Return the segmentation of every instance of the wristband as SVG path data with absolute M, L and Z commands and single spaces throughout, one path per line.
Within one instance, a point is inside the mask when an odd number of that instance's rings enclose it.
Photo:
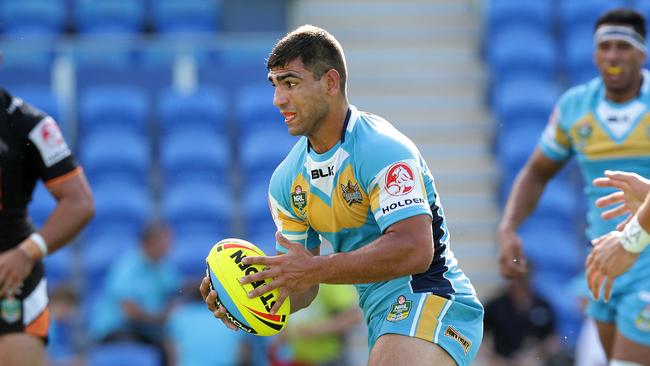
M 626 251 L 637 254 L 643 251 L 650 243 L 650 234 L 642 228 L 639 223 L 636 214 L 631 220 L 625 227 L 620 238 L 620 242 Z
M 36 244 L 36 245 L 40 251 L 41 257 L 44 257 L 48 255 L 48 247 L 46 242 L 42 236 L 39 233 L 35 232 L 30 235 L 29 239 Z

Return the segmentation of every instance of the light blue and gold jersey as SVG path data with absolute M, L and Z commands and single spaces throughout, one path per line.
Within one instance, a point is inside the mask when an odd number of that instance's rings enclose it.
M 557 161 L 564 161 L 575 155 L 580 166 L 585 183 L 585 192 L 589 200 L 588 224 L 588 236 L 593 239 L 615 229 L 618 220 L 603 220 L 600 216 L 602 210 L 595 207 L 595 200 L 614 190 L 592 186 L 592 179 L 604 176 L 604 170 L 617 170 L 633 172 L 645 177 L 650 177 L 650 72 L 643 70 L 643 84 L 638 97 L 625 103 L 615 103 L 605 99 L 605 87 L 600 77 L 594 79 L 588 83 L 574 87 L 564 93 L 556 105 L 539 144 L 542 152 L 551 159 Z
M 420 338 L 436 343 L 448 351 L 459 365 L 470 365 L 477 352 L 482 336 L 483 309 L 469 280 L 459 268 L 449 245 L 450 237 L 431 173 L 415 145 L 389 123 L 380 117 L 360 111 L 350 105 L 339 143 L 321 155 L 312 150 L 306 138 L 301 138 L 272 176 L 269 191 L 270 206 L 277 228 L 290 240 L 302 243 L 308 248 L 316 248 L 325 240 L 329 242 L 335 252 L 350 252 L 369 244 L 382 235 L 393 223 L 417 215 L 428 215 L 432 217 L 434 257 L 427 272 L 397 278 L 387 281 L 355 285 L 368 328 L 370 348 L 382 334 L 399 334 Z M 404 251 L 404 257 L 419 254 Z M 403 249 L 397 243 L 394 250 L 399 252 Z M 282 246 L 276 246 L 279 251 L 286 251 Z
M 385 120 L 377 116 L 359 111 L 350 106 L 341 140 L 327 152 L 319 154 L 309 147 L 308 140 L 303 136 L 272 175 L 270 186 L 270 204 L 277 227 L 290 240 L 303 243 L 309 249 L 320 245 L 321 238 L 327 240 L 336 252 L 348 252 L 363 247 L 379 237 L 391 225 L 406 218 L 422 214 L 432 216 L 435 248 L 435 257 L 428 272 L 394 280 L 401 283 L 408 282 L 414 292 L 430 292 L 450 299 L 456 293 L 475 293 L 466 276 L 458 269 L 456 260 L 449 246 L 449 235 L 440 201 L 430 171 L 413 143 Z M 376 283 L 356 286 L 363 304 L 366 290 L 384 285 Z M 403 255 L 415 255 L 406 251 Z

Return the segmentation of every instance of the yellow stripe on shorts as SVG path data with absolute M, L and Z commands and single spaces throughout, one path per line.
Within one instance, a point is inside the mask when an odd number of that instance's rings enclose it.
M 447 299 L 433 295 L 429 295 L 426 299 L 418 323 L 415 335 L 418 338 L 428 340 L 433 340 L 434 333 L 438 324 L 438 318 L 445 305 Z

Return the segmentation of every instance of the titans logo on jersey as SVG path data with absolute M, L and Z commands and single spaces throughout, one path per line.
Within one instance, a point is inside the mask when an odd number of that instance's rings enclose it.
M 584 178 L 586 192 L 590 200 L 590 210 L 588 214 L 590 238 L 594 238 L 613 230 L 617 222 L 613 220 L 601 220 L 600 215 L 601 211 L 595 207 L 594 200 L 612 191 L 595 187 L 591 183 L 594 178 L 602 176 L 605 170 L 620 170 L 634 172 L 646 177 L 650 177 L 650 95 L 650 72 L 643 70 L 643 83 L 639 96 L 634 100 L 621 104 L 608 101 L 605 97 L 605 88 L 601 78 L 596 78 L 589 83 L 572 88 L 562 96 L 555 107 L 548 124 L 540 140 L 541 151 L 549 158 L 558 161 L 563 161 L 575 155 L 581 167 Z
M 430 292 L 450 299 L 456 294 L 474 294 L 474 290 L 466 276 L 457 267 L 457 263 L 449 247 L 449 236 L 440 202 L 429 170 L 414 144 L 385 120 L 350 107 L 340 141 L 326 153 L 319 154 L 312 150 L 306 138 L 301 138 L 271 177 L 269 200 L 274 219 L 279 230 L 290 240 L 302 243 L 309 249 L 319 246 L 322 239 L 326 239 L 336 252 L 348 252 L 363 247 L 378 238 L 391 225 L 406 218 L 418 215 L 432 215 L 435 249 L 435 257 L 427 272 L 376 284 L 358 285 L 362 304 L 370 289 L 383 286 L 400 286 L 407 283 L 413 292 Z M 277 250 L 284 251 L 279 245 Z

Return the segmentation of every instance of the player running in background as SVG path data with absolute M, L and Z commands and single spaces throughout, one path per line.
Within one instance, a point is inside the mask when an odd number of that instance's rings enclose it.
M 19 98 L 0 88 L 0 317 L 0 353 L 3 365 L 22 366 L 44 365 L 44 346 L 48 336 L 49 318 L 47 290 L 42 259 L 48 254 L 60 248 L 72 239 L 94 215 L 94 205 L 91 192 L 81 168 L 76 163 L 55 121 Z M 27 207 L 38 179 L 42 180 L 58 204 L 38 232 L 29 221 Z
M 605 177 L 594 179 L 594 185 L 601 187 L 614 187 L 620 190 L 599 199 L 595 204 L 599 207 L 608 207 L 618 204 L 620 205 L 603 212 L 602 216 L 605 220 L 630 213 L 626 220 L 617 225 L 617 231 L 612 231 L 593 241 L 594 248 L 587 260 L 587 277 L 591 291 L 598 300 L 600 296 L 600 290 L 604 284 L 603 298 L 607 301 L 610 299 L 612 286 L 614 279 L 631 268 L 650 242 L 650 181 L 636 174 L 624 172 L 607 171 Z
M 650 115 L 647 110 L 650 103 L 650 72 L 642 69 L 647 53 L 645 42 L 646 31 L 644 17 L 633 10 L 617 9 L 603 14 L 596 23 L 594 34 L 595 50 L 594 59 L 600 74 L 598 78 L 565 92 L 557 103 L 538 146 L 518 175 L 508 199 L 498 233 L 500 251 L 499 256 L 501 273 L 506 277 L 521 276 L 526 270 L 526 260 L 523 255 L 521 239 L 515 231 L 532 212 L 547 183 L 572 156 L 576 156 L 586 183 L 602 175 L 605 170 L 624 170 L 650 177 Z M 624 361 L 646 365 L 650 357 L 650 317 L 643 327 L 636 322 L 637 316 L 650 306 L 650 297 L 639 295 L 650 290 L 650 253 L 643 253 L 634 267 L 615 282 L 611 302 L 591 301 L 586 313 L 597 321 L 601 342 L 612 365 Z M 589 184 L 585 191 L 591 203 L 587 218 L 589 224 L 588 237 L 594 239 L 615 229 L 617 222 L 602 219 L 594 202 L 609 192 Z
M 346 92 L 347 71 L 343 51 L 337 40 L 325 30 L 311 26 L 303 26 L 291 32 L 276 44 L 268 59 L 269 79 L 275 89 L 273 102 L 284 116 L 290 135 L 303 135 L 271 177 L 269 197 L 273 216 L 279 231 L 276 235 L 278 251 L 286 254 L 270 257 L 246 257 L 247 264 L 263 264 L 269 269 L 243 279 L 244 283 L 273 278 L 270 283 L 250 293 L 253 297 L 279 287 L 279 298 L 272 312 L 290 295 L 292 312 L 308 306 L 317 294 L 319 283 L 356 285 L 369 333 L 369 365 L 469 365 L 478 351 L 482 337 L 483 309 L 469 280 L 459 268 L 449 246 L 449 234 L 431 173 L 414 144 L 382 118 L 359 110 L 348 103 Z M 223 319 L 223 313 L 215 307 L 216 292 L 208 292 L 209 280 L 202 281 L 201 289 L 210 310 Z M 319 256 L 320 243 L 325 239 L 333 245 L 334 254 Z

